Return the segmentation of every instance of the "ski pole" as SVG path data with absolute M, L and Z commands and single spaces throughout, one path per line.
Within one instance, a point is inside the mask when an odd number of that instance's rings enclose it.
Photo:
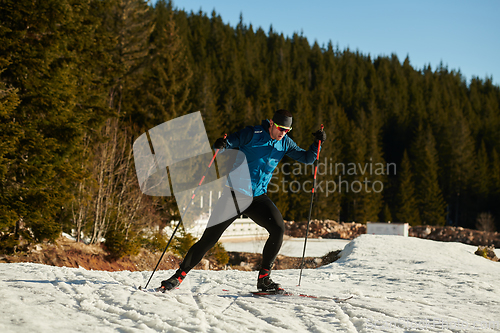
M 307 225 L 302 258 L 298 286 L 300 286 L 303 267 L 304 266 L 304 262 L 306 247 L 308 236 L 309 228 L 311 217 L 313 205 L 313 201 L 315 193 L 316 181 L 317 171 L 321 144 L 321 140 L 318 141 L 317 155 L 316 159 L 314 175 L 313 186 L 311 194 L 311 200 L 310 204 L 308 220 Z M 320 130 L 323 131 L 323 125 L 322 123 Z
M 140 285 L 138 290 L 146 289 L 150 282 L 160 263 L 164 255 L 180 225 L 189 207 L 194 199 L 196 195 L 197 191 L 203 182 L 206 176 L 208 171 L 213 163 L 220 149 L 217 149 L 210 162 L 204 174 L 194 192 L 189 203 L 188 204 L 176 226 L 158 262 L 144 288 L 143 289 Z M 226 139 L 227 135 L 226 133 L 223 138 Z

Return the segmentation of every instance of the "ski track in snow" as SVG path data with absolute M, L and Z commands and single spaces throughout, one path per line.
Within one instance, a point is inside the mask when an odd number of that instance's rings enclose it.
M 0 318 L 0 332 L 216 332 L 475 332 L 500 332 L 500 281 L 500 265 L 473 254 L 476 247 L 455 243 L 443 243 L 411 238 L 364 235 L 349 243 L 342 252 L 342 258 L 335 263 L 313 270 L 303 270 L 302 286 L 297 286 L 299 270 L 273 271 L 273 278 L 292 292 L 323 296 L 338 297 L 355 296 L 346 302 L 290 296 L 254 296 L 248 292 L 255 289 L 257 273 L 238 271 L 192 271 L 178 289 L 166 294 L 138 290 L 149 278 L 151 272 L 107 272 L 24 263 L 0 264 L 0 304 L 3 314 Z M 172 274 L 174 270 L 156 272 L 148 288 L 150 290 Z M 487 326 L 477 326 L 481 322 Z

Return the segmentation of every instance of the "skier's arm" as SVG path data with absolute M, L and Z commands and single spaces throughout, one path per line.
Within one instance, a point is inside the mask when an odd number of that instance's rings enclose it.
M 317 144 L 313 143 L 309 148 L 307 151 L 299 147 L 293 140 L 289 140 L 289 145 L 290 145 L 287 151 L 286 155 L 297 161 L 307 164 L 313 164 L 316 159 L 317 155 Z
M 251 141 L 253 137 L 254 131 L 253 127 L 249 126 L 248 126 L 243 129 L 234 133 L 230 134 L 225 140 L 226 144 L 224 149 L 223 147 L 220 152 L 221 152 L 226 149 L 234 149 L 238 148 L 247 144 Z M 217 148 L 214 143 L 214 149 L 218 149 Z

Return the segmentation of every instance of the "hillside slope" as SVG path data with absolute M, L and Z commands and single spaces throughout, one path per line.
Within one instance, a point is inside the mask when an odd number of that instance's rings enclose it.
M 495 332 L 500 330 L 498 315 L 500 311 L 500 264 L 474 255 L 475 247 L 457 243 L 446 243 L 414 238 L 362 235 L 347 245 L 338 261 L 317 269 L 304 269 L 301 287 L 297 286 L 299 270 L 281 270 L 273 272 L 273 278 L 292 291 L 325 296 L 355 296 L 345 303 L 297 297 L 253 297 L 247 292 L 255 289 L 256 272 L 195 270 L 190 273 L 178 289 L 168 294 L 146 293 L 136 289 L 150 277 L 150 272 L 113 272 L 89 271 L 82 268 L 62 268 L 30 263 L 0 264 L 0 306 L 4 314 L 0 317 L 0 331 L 5 332 L 97 332 L 167 332 L 249 332 L 257 330 L 265 332 L 397 332 L 425 330 L 432 332 L 451 332 L 468 331 Z M 160 281 L 171 274 L 172 270 L 156 272 L 150 286 L 159 285 Z

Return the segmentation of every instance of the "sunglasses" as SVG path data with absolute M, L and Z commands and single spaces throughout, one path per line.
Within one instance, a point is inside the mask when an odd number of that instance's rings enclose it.
M 279 125 L 275 123 L 274 124 L 278 130 L 279 129 L 282 132 L 287 133 L 292 130 L 291 126 L 290 128 Z

